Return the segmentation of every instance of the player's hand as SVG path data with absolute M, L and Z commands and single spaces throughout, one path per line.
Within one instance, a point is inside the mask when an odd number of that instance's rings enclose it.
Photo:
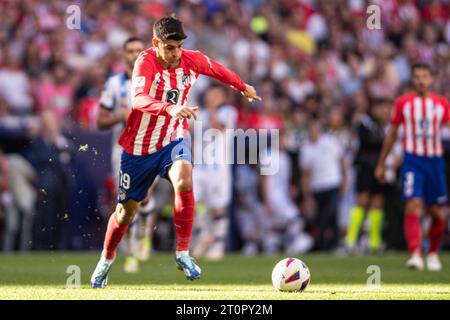
M 170 116 L 179 118 L 180 119 L 189 119 L 194 118 L 196 121 L 197 117 L 197 112 L 199 108 L 198 106 L 192 107 L 185 106 L 181 105 L 172 105 L 174 106 L 168 108 L 167 111 L 168 112 Z
M 263 100 L 256 94 L 256 91 L 254 87 L 250 85 L 246 84 L 246 89 L 243 91 L 241 91 L 241 94 L 246 97 L 247 97 L 249 102 L 251 102 L 255 99 L 259 101 Z
M 384 165 L 380 165 L 379 163 L 375 169 L 374 173 L 375 177 L 380 183 L 384 183 L 385 181 L 385 169 Z

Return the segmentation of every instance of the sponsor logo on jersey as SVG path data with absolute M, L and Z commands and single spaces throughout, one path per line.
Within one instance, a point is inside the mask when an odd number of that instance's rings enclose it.
M 177 104 L 178 102 L 179 94 L 180 94 L 178 89 L 171 89 L 171 90 L 167 92 L 167 95 L 166 102 L 173 104 Z

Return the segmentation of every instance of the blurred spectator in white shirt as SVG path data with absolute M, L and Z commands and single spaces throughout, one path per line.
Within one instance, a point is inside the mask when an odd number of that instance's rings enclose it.
M 340 194 L 346 192 L 347 172 L 347 167 L 345 164 L 343 151 L 339 142 L 334 138 L 322 133 L 321 124 L 317 121 L 311 121 L 309 129 L 309 139 L 302 147 L 300 152 L 300 166 L 302 170 L 302 186 L 304 197 L 306 213 L 312 215 L 316 225 L 315 235 L 318 241 L 318 249 L 331 250 L 337 246 L 339 237 L 338 227 L 337 223 L 339 200 Z

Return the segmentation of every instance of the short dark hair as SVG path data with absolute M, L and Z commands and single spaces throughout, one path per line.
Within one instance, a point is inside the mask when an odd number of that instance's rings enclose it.
M 132 42 L 139 42 L 144 43 L 144 42 L 141 38 L 134 36 L 129 37 L 126 41 L 125 41 L 123 45 L 123 49 L 125 50 L 128 44 Z
M 434 73 L 432 68 L 428 63 L 424 62 L 415 62 L 411 67 L 411 74 L 417 69 L 423 69 L 427 70 L 432 74 Z
M 182 22 L 173 16 L 166 16 L 156 21 L 153 26 L 154 36 L 163 41 L 170 40 L 174 40 L 178 41 L 187 38 L 187 36 L 184 32 Z

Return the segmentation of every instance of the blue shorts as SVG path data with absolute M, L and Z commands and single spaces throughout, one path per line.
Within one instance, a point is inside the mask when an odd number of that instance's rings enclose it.
M 175 140 L 156 152 L 149 155 L 138 156 L 129 154 L 123 151 L 121 158 L 119 185 L 118 202 L 124 204 L 130 199 L 140 202 L 145 198 L 150 187 L 158 174 L 162 177 L 168 179 L 167 171 L 174 162 L 180 160 L 186 160 L 192 163 L 191 150 L 191 139 L 180 138 Z
M 416 198 L 424 199 L 427 206 L 438 204 L 442 205 L 446 204 L 448 199 L 447 192 L 444 157 L 428 157 L 416 156 L 411 154 L 405 153 L 401 174 L 402 186 L 402 196 L 404 200 Z

